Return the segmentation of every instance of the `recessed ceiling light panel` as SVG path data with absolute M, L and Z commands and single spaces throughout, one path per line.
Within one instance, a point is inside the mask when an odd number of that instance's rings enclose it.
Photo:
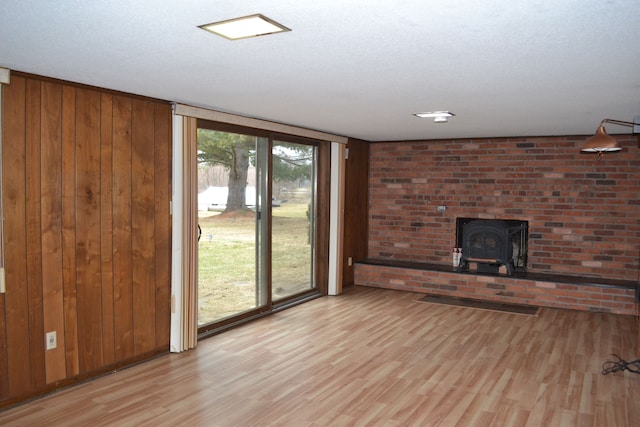
M 435 111 L 433 112 L 428 112 L 414 113 L 414 115 L 421 118 L 424 118 L 451 117 L 456 115 L 448 111 Z
M 237 18 L 212 23 L 199 26 L 200 28 L 230 40 L 234 40 L 253 37 L 281 32 L 291 31 L 290 29 L 260 14 Z

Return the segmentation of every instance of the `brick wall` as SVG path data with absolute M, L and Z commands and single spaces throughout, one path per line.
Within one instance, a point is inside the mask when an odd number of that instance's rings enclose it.
M 482 275 L 406 267 L 399 268 L 393 266 L 357 263 L 355 270 L 355 283 L 364 286 L 477 299 L 518 304 L 630 315 L 636 314 L 635 289 L 623 286 L 600 284 L 566 283 L 541 280 L 514 278 L 506 276 Z
M 469 217 L 525 220 L 529 222 L 529 271 L 638 281 L 639 271 L 640 239 L 640 156 L 637 136 L 618 136 L 622 151 L 605 155 L 597 160 L 594 154 L 579 153 L 579 147 L 587 137 L 547 137 L 395 142 L 372 143 L 370 149 L 368 254 L 372 258 L 446 264 L 451 265 L 451 249 L 455 241 L 455 217 Z M 436 212 L 437 205 L 447 206 L 446 213 Z

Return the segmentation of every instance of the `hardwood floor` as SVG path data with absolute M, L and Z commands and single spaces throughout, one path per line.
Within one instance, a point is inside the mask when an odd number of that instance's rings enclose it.
M 0 426 L 70 425 L 165 426 L 436 426 L 640 426 L 640 376 L 629 371 L 601 375 L 601 365 L 613 352 L 628 360 L 634 359 L 638 327 L 634 317 L 541 308 L 537 317 L 418 302 L 421 295 L 389 290 L 356 288 L 339 297 L 320 298 L 202 341 L 194 352 L 168 355 L 25 404 L 0 413 Z

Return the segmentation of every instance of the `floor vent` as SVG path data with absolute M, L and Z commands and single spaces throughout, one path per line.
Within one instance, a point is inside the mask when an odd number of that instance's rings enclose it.
M 464 298 L 428 294 L 418 300 L 418 301 L 423 302 L 443 304 L 481 309 L 520 314 L 531 315 L 537 315 L 539 307 L 534 306 L 513 304 L 478 300 L 466 298 Z

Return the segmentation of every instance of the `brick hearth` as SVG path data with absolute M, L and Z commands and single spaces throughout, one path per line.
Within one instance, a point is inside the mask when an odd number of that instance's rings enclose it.
M 355 263 L 355 285 L 402 290 L 414 292 L 470 298 L 519 304 L 631 315 L 636 314 L 636 282 L 628 281 L 545 274 L 524 273 L 513 276 L 485 275 L 472 272 L 461 272 L 451 267 L 431 264 L 377 260 L 370 260 Z

